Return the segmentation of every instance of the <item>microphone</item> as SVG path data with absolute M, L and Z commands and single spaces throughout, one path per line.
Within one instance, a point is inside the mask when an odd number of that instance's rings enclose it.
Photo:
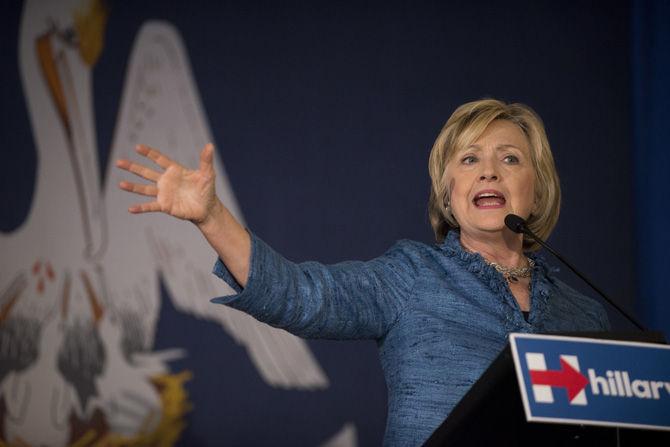
M 504 220 L 505 225 L 511 230 L 516 233 L 525 233 L 530 230 L 528 230 L 525 220 L 519 216 L 514 214 L 508 214 Z
M 514 214 L 508 214 L 504 220 L 506 226 L 513 232 L 527 235 L 543 247 L 564 264 L 574 273 L 594 290 L 621 314 L 639 329 L 645 331 L 645 327 L 613 301 L 601 290 L 596 286 L 584 275 L 550 246 L 531 231 L 528 227 L 525 220 L 519 216 Z

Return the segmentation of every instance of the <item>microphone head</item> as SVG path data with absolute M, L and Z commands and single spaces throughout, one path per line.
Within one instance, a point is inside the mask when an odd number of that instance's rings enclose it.
M 518 215 L 512 214 L 508 214 L 504 220 L 505 225 L 512 231 L 516 233 L 525 233 L 526 227 L 526 221 Z

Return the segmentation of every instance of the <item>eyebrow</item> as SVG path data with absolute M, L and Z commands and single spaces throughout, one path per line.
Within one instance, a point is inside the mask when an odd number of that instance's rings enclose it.
M 523 149 L 513 144 L 501 144 L 495 147 L 496 150 L 500 150 L 509 148 L 513 148 L 518 150 L 522 150 Z M 468 146 L 463 150 L 478 150 L 478 151 L 482 150 L 480 145 L 473 144 Z

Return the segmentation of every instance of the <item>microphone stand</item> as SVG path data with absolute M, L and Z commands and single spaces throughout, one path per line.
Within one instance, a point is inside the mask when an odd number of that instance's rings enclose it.
M 579 271 L 561 255 L 545 242 L 538 237 L 528 228 L 524 219 L 514 214 L 508 214 L 505 218 L 505 223 L 508 228 L 516 233 L 522 233 L 530 237 L 563 263 L 575 274 L 587 284 L 612 306 L 640 330 L 645 332 L 647 329 L 643 325 L 630 315 L 612 300 L 599 288 L 595 285 L 584 275 Z

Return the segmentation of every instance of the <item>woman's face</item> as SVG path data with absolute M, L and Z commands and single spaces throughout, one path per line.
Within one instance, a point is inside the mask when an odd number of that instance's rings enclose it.
M 461 229 L 461 234 L 476 238 L 484 238 L 505 228 L 504 219 L 507 214 L 514 213 L 526 219 L 530 215 L 534 205 L 534 190 L 535 174 L 532 164 L 529 143 L 525 135 L 517 125 L 505 120 L 494 120 L 474 143 L 456 153 L 447 165 L 445 174 L 450 193 L 449 201 L 453 213 Z

